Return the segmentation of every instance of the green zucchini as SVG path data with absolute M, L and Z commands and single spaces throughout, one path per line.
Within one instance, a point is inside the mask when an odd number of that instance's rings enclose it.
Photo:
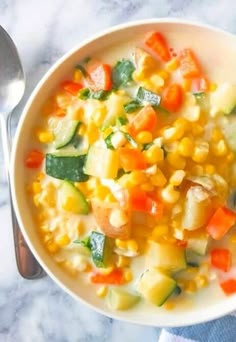
M 103 234 L 95 231 L 93 231 L 90 236 L 89 243 L 90 248 L 92 257 L 94 264 L 98 267 L 107 267 L 111 250 L 110 245 L 109 238 Z
M 135 69 L 134 65 L 131 61 L 126 59 L 122 59 L 122 60 L 117 62 L 112 71 L 112 80 L 114 88 L 118 88 L 121 86 L 128 86 L 129 84 L 132 80 L 132 75 Z
M 176 281 L 156 268 L 151 268 L 143 273 L 138 283 L 137 288 L 138 292 L 148 301 L 153 304 L 158 306 L 162 306 L 175 290 L 177 286 Z
M 55 148 L 58 149 L 59 149 L 68 145 L 72 141 L 75 136 L 79 126 L 80 122 L 76 120 L 62 120 L 59 124 L 55 130 L 54 135 L 55 133 L 55 142 L 54 140 Z
M 138 91 L 136 95 L 136 99 L 139 103 L 144 105 L 145 104 L 149 104 L 154 107 L 158 107 L 160 103 L 161 99 L 161 97 L 157 94 L 142 87 L 139 87 Z
M 58 190 L 59 199 L 60 207 L 64 210 L 68 211 L 74 214 L 83 214 L 85 215 L 89 213 L 89 205 L 81 191 L 77 188 L 71 183 L 66 181 L 63 181 L 61 186 Z
M 79 155 L 75 156 L 56 154 L 52 154 L 48 153 L 46 156 L 46 174 L 52 177 L 56 178 L 70 181 L 75 182 L 83 182 L 87 181 L 89 177 L 85 174 L 83 170 L 85 162 L 86 155 Z
M 108 305 L 109 305 L 111 309 L 116 310 L 126 310 L 131 308 L 137 304 L 140 300 L 140 296 L 138 295 L 131 294 L 131 293 L 125 290 L 116 288 L 111 288 L 109 291 L 107 298 Z

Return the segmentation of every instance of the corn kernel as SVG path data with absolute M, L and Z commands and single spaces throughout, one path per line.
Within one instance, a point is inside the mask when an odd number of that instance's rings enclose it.
M 48 241 L 46 245 L 47 250 L 51 253 L 56 253 L 59 249 L 58 245 L 54 242 L 52 241 Z
M 118 260 L 116 264 L 117 267 L 121 268 L 129 266 L 130 262 L 130 258 L 120 255 L 118 256 Z
M 37 175 L 36 179 L 38 179 L 36 180 L 40 182 L 41 181 L 44 179 L 45 175 L 43 172 L 41 172 Z
M 165 141 L 169 142 L 178 140 L 179 139 L 183 136 L 184 132 L 184 127 L 180 125 L 178 125 L 164 129 L 162 134 L 165 140 Z
M 92 118 L 94 122 L 98 127 L 102 125 L 103 122 L 106 115 L 106 107 L 104 107 L 106 106 L 102 107 L 95 109 L 95 110 L 92 115 Z
M 195 165 L 191 170 L 191 173 L 196 176 L 202 176 L 204 172 L 204 171 L 203 167 L 199 165 Z
M 127 243 L 127 247 L 130 251 L 135 252 L 139 251 L 138 250 L 138 245 L 136 241 L 132 239 L 133 240 L 128 240 Z
M 164 307 L 163 305 L 164 309 L 169 310 L 173 310 L 175 306 L 175 303 L 174 302 L 169 300 L 169 302 L 168 300 L 165 304 L 164 302 Z
M 123 176 L 119 178 L 118 182 L 120 185 L 122 187 L 127 189 L 133 187 L 133 184 L 130 180 L 130 175 L 128 174 L 124 174 Z
M 211 146 L 212 147 L 212 151 L 213 155 L 218 156 L 216 157 L 221 157 L 226 155 L 228 151 L 227 145 L 226 144 L 224 140 L 225 139 L 220 139 L 220 140 Z
M 178 128 L 182 128 L 180 129 L 184 131 L 184 132 L 188 130 L 189 130 L 190 126 L 191 128 L 190 122 L 185 118 L 181 117 L 177 119 L 176 119 L 174 123 L 174 126 Z
M 212 174 L 216 173 L 216 171 L 215 166 L 211 164 L 207 164 L 206 166 L 205 164 L 205 172 L 210 175 L 214 175 Z
M 198 163 L 202 163 L 205 162 L 208 156 L 209 150 L 209 144 L 206 142 L 200 142 L 195 146 L 194 151 L 192 156 L 192 160 Z
M 126 224 L 127 224 L 129 219 L 127 213 L 122 209 L 117 208 L 112 210 L 109 217 L 109 221 L 112 226 L 116 228 L 118 228 Z
M 142 171 L 136 170 L 134 171 L 132 171 L 129 176 L 130 182 L 135 185 L 137 185 L 147 182 L 147 176 Z
M 169 228 L 167 224 L 161 224 L 157 226 L 153 229 L 152 233 L 152 237 L 154 238 L 158 237 L 156 238 L 163 236 L 163 235 L 167 235 L 169 231 Z
M 166 184 L 167 180 L 166 178 L 160 169 L 157 169 L 155 175 L 151 176 L 150 179 L 151 183 L 155 186 L 159 187 L 163 187 Z
M 190 91 L 191 87 L 191 80 L 186 78 L 183 80 L 182 87 L 185 92 L 186 92 Z
M 59 247 L 63 247 L 69 244 L 70 242 L 70 240 L 67 234 L 59 236 L 56 238 L 56 243 Z
M 178 58 L 174 57 L 176 58 L 172 58 L 169 62 L 167 62 L 165 66 L 168 71 L 175 71 L 179 66 L 179 62 Z
M 52 132 L 44 130 L 38 130 L 37 132 L 37 136 L 38 140 L 42 143 L 49 143 L 53 141 L 54 140 L 54 136 Z
M 230 242 L 231 242 L 235 244 L 236 244 L 236 234 L 233 234 L 230 238 Z
M 158 73 L 159 76 L 163 79 L 164 79 L 164 81 L 168 80 L 169 76 L 169 72 L 166 70 L 160 70 Z
M 35 194 L 33 197 L 33 201 L 35 206 L 38 207 L 39 207 L 40 203 L 39 202 L 39 194 Z
M 100 186 L 97 186 L 94 192 L 94 196 L 102 200 L 104 200 L 109 193 L 110 195 L 110 189 L 107 187 L 103 185 L 98 185 Z
M 163 149 L 155 145 L 152 145 L 148 150 L 143 152 L 144 156 L 146 160 L 149 164 L 154 164 L 160 162 L 164 160 L 164 154 Z
M 226 157 L 226 162 L 229 163 L 233 162 L 235 157 L 233 152 L 232 151 L 228 153 Z
M 223 135 L 220 129 L 218 128 L 214 128 L 211 133 L 211 137 L 212 141 L 217 142 L 224 137 L 223 136 Z
M 128 268 L 126 269 L 124 269 L 124 278 L 126 282 L 129 282 L 133 280 L 133 276 L 132 271 Z
M 201 136 L 204 132 L 204 127 L 199 124 L 194 123 L 192 126 L 192 128 L 191 132 L 193 135 L 194 136 Z
M 153 138 L 152 133 L 148 131 L 142 131 L 137 134 L 135 140 L 136 138 L 137 143 L 144 144 L 152 142 Z
M 176 190 L 175 190 L 173 186 L 169 184 L 162 190 L 161 195 L 162 199 L 166 202 L 172 204 L 177 202 L 180 196 L 180 192 Z
M 98 297 L 103 298 L 106 296 L 107 292 L 108 291 L 107 286 L 101 286 L 97 291 L 96 293 Z
M 127 241 L 125 240 L 115 239 L 115 243 L 116 247 L 123 249 L 126 249 L 127 247 Z
M 164 86 L 165 82 L 164 78 L 163 78 L 158 74 L 152 74 L 150 78 L 150 83 L 151 89 L 152 87 L 154 91 L 155 90 L 159 89 Z
M 117 201 L 117 200 L 111 192 L 110 194 L 108 194 L 105 198 L 105 202 L 110 203 L 118 202 Z
M 178 146 L 178 151 L 180 155 L 186 157 L 190 157 L 193 153 L 194 147 L 194 143 L 192 139 L 188 137 L 183 137 L 185 138 L 182 138 Z
M 196 283 L 192 280 L 188 280 L 186 284 L 185 291 L 185 292 L 189 293 L 193 293 L 196 292 L 197 288 Z
M 180 170 L 176 170 L 172 175 L 169 181 L 170 181 L 170 185 L 171 184 L 174 186 L 179 186 L 182 182 L 184 178 L 186 173 L 184 172 L 186 171 Z
M 141 189 L 148 192 L 152 192 L 154 190 L 154 186 L 149 182 L 145 182 L 147 183 L 141 184 Z
M 42 188 L 41 189 L 41 184 L 38 182 L 33 182 L 32 185 L 32 190 L 34 194 L 40 193 Z
M 168 153 L 167 158 L 167 160 L 171 166 L 177 169 L 179 169 L 183 170 L 185 168 L 186 164 L 186 162 L 184 158 L 177 153 L 173 152 L 174 153 Z
M 217 84 L 215 83 L 211 83 L 210 86 L 210 91 L 213 92 L 217 89 Z
M 83 75 L 81 71 L 82 70 L 77 69 L 75 69 L 73 77 L 74 82 L 78 82 L 81 81 L 82 77 L 83 79 Z
M 79 125 L 78 134 L 81 135 L 85 135 L 87 130 L 87 129 L 86 125 L 82 123 L 82 124 Z
M 202 275 L 197 275 L 195 278 L 195 282 L 197 286 L 197 288 L 200 288 L 198 289 L 206 287 L 208 284 L 208 280 L 206 276 Z
M 193 123 L 197 122 L 200 118 L 201 111 L 200 110 L 200 106 L 196 105 L 192 106 L 188 109 L 189 110 L 183 113 L 185 114 L 183 114 L 185 118 L 189 121 Z

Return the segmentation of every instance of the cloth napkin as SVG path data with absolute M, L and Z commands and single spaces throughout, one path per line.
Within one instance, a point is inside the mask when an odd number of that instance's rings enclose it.
M 228 315 L 216 320 L 206 323 L 192 326 L 177 328 L 170 328 L 162 329 L 158 342 L 236 342 L 236 311 Z

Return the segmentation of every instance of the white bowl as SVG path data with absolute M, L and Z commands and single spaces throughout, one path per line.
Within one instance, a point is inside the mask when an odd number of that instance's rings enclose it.
M 151 305 L 147 310 L 132 310 L 124 312 L 113 312 L 107 308 L 103 302 L 88 290 L 86 286 L 75 281 L 66 274 L 54 262 L 44 249 L 37 235 L 25 189 L 26 172 L 23 161 L 28 150 L 31 133 L 37 119 L 39 109 L 53 89 L 69 74 L 76 63 L 89 55 L 96 55 L 96 52 L 112 45 L 131 40 L 150 30 L 156 30 L 164 33 L 175 47 L 193 47 L 206 69 L 210 70 L 214 80 L 236 82 L 236 76 L 234 72 L 234 62 L 236 54 L 236 37 L 223 31 L 205 25 L 174 19 L 152 19 L 125 24 L 112 28 L 85 41 L 69 52 L 56 63 L 52 67 L 41 80 L 32 94 L 25 108 L 19 123 L 13 147 L 11 165 L 11 180 L 14 205 L 19 224 L 26 240 L 36 258 L 48 274 L 60 287 L 74 298 L 83 302 L 99 312 L 108 316 L 125 321 L 154 326 L 181 326 L 200 323 L 220 317 L 236 309 L 236 296 L 226 297 L 217 288 L 209 294 L 208 290 L 204 290 L 197 295 L 193 305 L 180 310 L 166 311 Z

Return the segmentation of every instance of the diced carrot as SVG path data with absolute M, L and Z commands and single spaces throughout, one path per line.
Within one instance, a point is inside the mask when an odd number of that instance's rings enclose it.
M 220 285 L 225 294 L 228 295 L 235 293 L 236 293 L 236 279 L 229 279 L 221 283 L 220 284 Z
M 26 158 L 25 164 L 27 168 L 35 169 L 36 168 L 40 167 L 42 163 L 44 158 L 44 154 L 42 152 L 35 150 L 31 150 L 33 151 L 30 151 Z
M 90 278 L 91 282 L 95 284 L 106 284 L 117 285 L 121 285 L 125 283 L 125 281 L 122 270 L 118 268 L 117 268 L 113 270 L 108 274 L 102 274 L 97 272 L 92 274 Z
M 130 123 L 128 127 L 129 130 L 131 135 L 135 135 L 141 131 L 153 131 L 156 126 L 158 121 L 157 116 L 157 114 L 153 108 L 149 105 L 143 108 L 138 112 Z
M 235 223 L 236 219 L 236 214 L 232 211 L 224 207 L 222 207 L 217 209 L 211 218 L 206 227 L 206 231 L 209 233 L 212 238 L 216 240 L 220 240 L 228 231 Z
M 183 77 L 190 78 L 198 77 L 201 74 L 199 65 L 197 60 L 191 49 L 183 49 L 185 50 L 181 51 L 179 59 L 180 63 L 180 71 Z
M 88 76 L 88 80 L 90 84 L 91 82 L 91 88 L 96 91 L 101 90 L 111 90 L 112 86 L 111 69 L 111 67 L 107 64 L 103 64 L 97 61 L 91 60 L 88 64 L 86 68 L 86 69 Z
M 53 115 L 57 116 L 58 117 L 64 117 L 66 115 L 66 111 L 64 109 L 57 107 L 59 108 L 57 108 L 53 111 Z
M 182 89 L 180 85 L 178 84 L 171 84 L 166 90 L 163 95 L 161 105 L 166 109 L 171 112 L 175 112 L 179 110 L 182 104 L 183 97 L 182 93 Z
M 153 198 L 147 195 L 146 192 L 138 188 L 131 188 L 133 189 L 129 189 L 129 197 L 128 202 L 129 200 L 129 206 L 130 210 L 137 211 L 145 212 L 146 213 L 156 217 L 156 218 L 160 218 L 163 216 L 163 212 L 164 208 L 163 204 L 160 200 L 156 199 Z
M 122 148 L 119 148 L 119 152 L 120 162 L 121 167 L 126 171 L 139 170 L 145 169 L 147 167 L 145 159 L 143 155 L 140 150 L 125 148 L 126 147 Z
M 77 95 L 79 91 L 79 90 L 83 88 L 83 85 L 81 83 L 77 83 L 72 81 L 67 80 L 61 83 L 62 88 L 68 92 L 73 95 Z
M 153 54 L 160 58 L 162 61 L 167 62 L 171 59 L 171 57 L 167 43 L 165 39 L 161 33 L 157 32 L 149 32 L 146 36 L 144 42 L 147 47 L 153 52 Z
M 216 248 L 210 251 L 211 258 L 211 265 L 216 268 L 217 268 L 225 272 L 229 271 L 230 267 L 231 267 L 232 257 L 231 252 L 227 249 L 220 248 Z

